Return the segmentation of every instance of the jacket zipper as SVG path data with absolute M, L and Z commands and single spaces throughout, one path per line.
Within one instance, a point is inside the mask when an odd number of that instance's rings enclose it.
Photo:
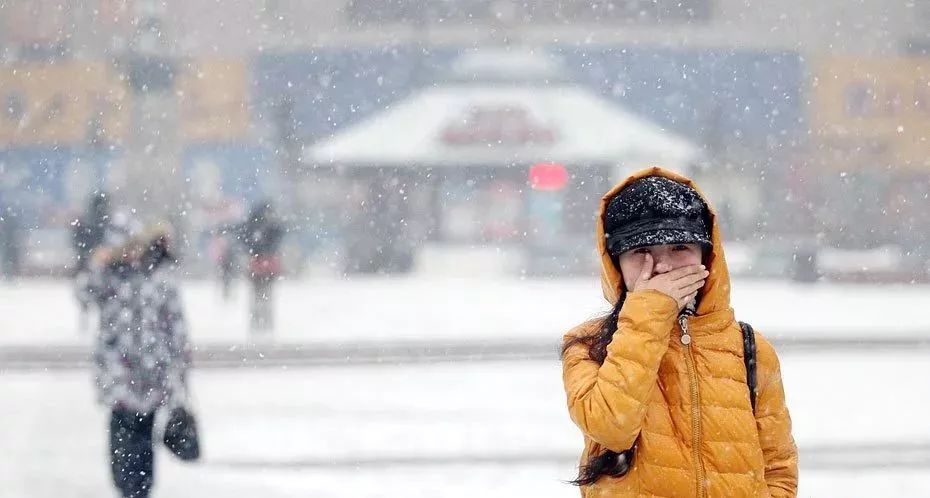
M 691 408 L 692 426 L 692 446 L 693 456 L 697 480 L 696 481 L 697 496 L 700 498 L 705 497 L 704 468 L 700 453 L 701 449 L 701 432 L 700 405 L 696 371 L 693 355 L 693 351 L 690 346 L 692 338 L 688 330 L 687 316 L 683 315 L 679 317 L 679 322 L 682 332 L 681 341 L 685 349 L 685 356 L 689 377 L 689 382 L 692 410 Z

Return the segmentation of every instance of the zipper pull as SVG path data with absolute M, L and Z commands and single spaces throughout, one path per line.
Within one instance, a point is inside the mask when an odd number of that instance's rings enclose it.
M 683 345 L 687 346 L 691 343 L 692 339 L 688 331 L 687 315 L 681 315 L 679 318 L 679 323 L 681 327 L 682 331 L 682 335 L 680 340 Z

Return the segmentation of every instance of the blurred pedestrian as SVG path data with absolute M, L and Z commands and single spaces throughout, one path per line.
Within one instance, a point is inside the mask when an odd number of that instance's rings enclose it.
M 75 251 L 75 264 L 74 273 L 75 293 L 79 306 L 80 313 L 78 326 L 81 331 L 88 329 L 89 313 L 93 297 L 87 293 L 89 275 L 89 264 L 90 256 L 96 248 L 102 244 L 110 221 L 110 206 L 108 197 L 105 192 L 95 192 L 90 198 L 84 214 L 73 223 L 72 243 Z
M 246 221 L 238 227 L 238 239 L 244 246 L 249 257 L 248 275 L 252 288 L 252 303 L 250 311 L 250 327 L 253 332 L 270 332 L 273 328 L 273 293 L 275 281 L 281 272 L 281 259 L 279 251 L 284 232 L 284 228 L 276 218 L 272 205 L 269 201 L 261 201 L 253 205 Z
M 585 444 L 577 480 L 583 496 L 616 497 L 676 496 L 795 497 L 797 490 L 797 453 L 783 391 L 778 357 L 771 344 L 747 325 L 736 322 L 730 300 L 730 282 L 716 215 L 688 178 L 654 167 L 629 177 L 603 197 L 597 224 L 597 243 L 602 265 L 602 288 L 613 309 L 606 317 L 584 323 L 566 334 L 562 352 L 564 384 L 571 418 L 583 432 Z
M 190 363 L 190 351 L 180 297 L 172 276 L 173 258 L 168 230 L 164 227 L 144 230 L 134 221 L 116 215 L 102 245 L 92 253 L 90 265 L 92 294 L 100 308 L 100 329 L 94 353 L 95 375 L 100 401 L 110 412 L 109 437 L 110 460 L 113 482 L 123 498 L 143 498 L 149 496 L 154 482 L 154 459 L 153 428 L 158 410 L 184 408 L 187 403 L 187 374 Z
M 20 269 L 22 246 L 22 227 L 19 212 L 9 200 L 10 196 L 0 191 L 0 274 L 4 279 L 11 280 L 19 275 Z
M 237 249 L 233 234 L 228 227 L 221 227 L 213 232 L 210 242 L 209 253 L 217 271 L 217 276 L 220 282 L 221 290 L 221 294 L 224 301 L 229 301 L 232 295 L 233 282 L 237 268 Z

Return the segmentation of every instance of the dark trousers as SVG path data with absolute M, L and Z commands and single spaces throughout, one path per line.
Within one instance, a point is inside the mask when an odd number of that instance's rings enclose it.
M 154 415 L 119 409 L 114 409 L 111 416 L 110 427 L 110 452 L 112 472 L 114 483 L 124 498 L 145 498 L 149 496 L 154 479 L 153 470 L 154 462 L 153 433 Z
M 271 275 L 255 275 L 251 278 L 253 289 L 253 296 L 252 307 L 250 311 L 250 325 L 252 331 L 270 331 L 273 327 L 272 293 L 275 277 Z

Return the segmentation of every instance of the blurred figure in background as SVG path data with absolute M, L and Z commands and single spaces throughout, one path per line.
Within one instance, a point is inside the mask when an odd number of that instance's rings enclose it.
M 73 225 L 72 242 L 75 252 L 75 266 L 74 273 L 76 297 L 80 307 L 79 330 L 83 331 L 88 329 L 88 316 L 93 297 L 87 293 L 89 274 L 89 262 L 92 252 L 103 243 L 110 221 L 110 204 L 105 192 L 97 192 L 91 195 L 86 211 Z
M 209 250 L 210 256 L 216 267 L 221 286 L 222 297 L 225 302 L 230 300 L 232 293 L 232 285 L 238 265 L 236 259 L 237 254 L 235 240 L 233 239 L 234 233 L 232 233 L 228 227 L 221 227 L 213 232 L 210 242 Z
M 178 290 L 172 278 L 172 267 L 175 259 L 172 255 L 168 228 L 162 225 L 146 230 L 127 216 L 115 215 L 105 237 L 105 244 L 97 248 L 91 256 L 89 291 L 100 308 L 100 330 L 94 353 L 95 371 L 100 403 L 111 412 L 109 431 L 109 445 L 113 482 L 124 498 L 143 498 L 149 496 L 154 480 L 153 427 L 156 413 L 161 407 L 170 409 L 187 404 L 187 373 L 190 363 L 190 353 Z
M 248 274 L 252 286 L 253 296 L 250 317 L 250 327 L 253 332 L 270 332 L 273 328 L 272 294 L 274 283 L 281 271 L 281 261 L 279 250 L 284 233 L 284 228 L 277 220 L 270 201 L 261 201 L 253 205 L 246 221 L 240 225 L 237 231 L 238 240 L 243 244 L 249 257 Z
M 19 274 L 22 244 L 21 240 L 22 232 L 17 211 L 9 200 L 9 196 L 0 191 L 0 276 L 10 281 Z

